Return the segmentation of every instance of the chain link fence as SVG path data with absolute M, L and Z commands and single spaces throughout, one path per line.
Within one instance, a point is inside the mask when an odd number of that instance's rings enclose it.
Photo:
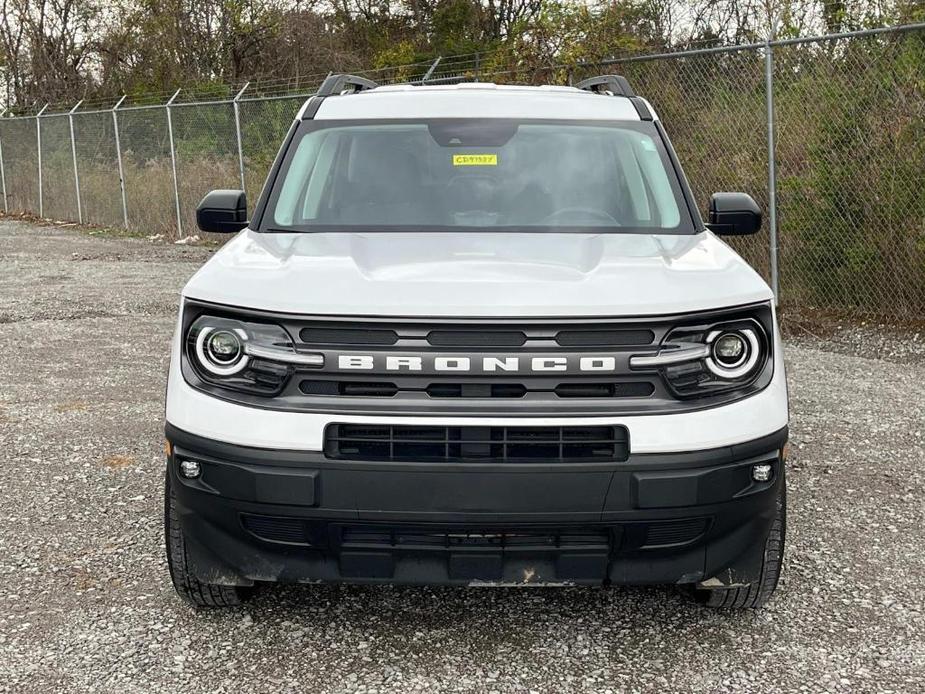
M 581 65 L 527 66 L 510 54 L 462 56 L 362 73 L 380 83 L 411 82 L 437 84 L 468 80 L 529 83 L 566 83 L 604 72 L 625 74 L 638 92 L 648 97 L 665 123 L 699 201 L 705 207 L 711 192 L 738 189 L 750 193 L 768 212 L 761 233 L 731 243 L 778 291 L 778 299 L 786 310 L 879 316 L 919 321 L 925 311 L 925 24 L 820 37 L 632 57 Z M 213 188 L 243 188 L 255 201 L 289 124 L 309 93 L 281 94 L 247 86 L 233 98 L 196 102 L 170 101 L 169 105 L 135 106 L 0 118 L 0 174 L 5 212 L 32 212 L 48 218 L 112 226 L 173 238 L 195 233 L 195 206 Z
M 777 117 L 776 153 L 779 218 L 781 296 L 794 305 L 855 308 L 879 314 L 921 320 L 925 312 L 925 31 L 777 46 L 774 51 L 774 100 Z
M 77 164 L 77 179 L 79 183 L 82 221 L 86 223 L 113 227 L 125 224 L 121 202 L 118 156 L 115 145 L 114 123 L 108 113 L 85 113 L 75 112 L 73 117 L 75 156 Z

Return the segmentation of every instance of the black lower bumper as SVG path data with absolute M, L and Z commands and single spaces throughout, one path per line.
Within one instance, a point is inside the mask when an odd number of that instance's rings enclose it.
M 783 481 L 781 451 L 787 437 L 786 429 L 757 440 L 733 446 L 688 453 L 631 455 L 626 462 L 601 464 L 387 463 L 326 459 L 322 453 L 267 450 L 225 444 L 180 431 L 168 424 L 166 434 L 173 447 L 168 473 L 174 488 L 191 570 L 204 582 L 247 586 L 256 581 L 306 582 L 329 581 L 447 584 L 598 584 L 693 583 L 718 576 L 721 584 L 748 583 L 759 576 L 765 538 L 775 513 L 775 501 Z M 177 474 L 180 460 L 199 461 L 202 475 L 192 481 Z M 752 466 L 769 462 L 775 470 L 770 482 L 753 482 Z

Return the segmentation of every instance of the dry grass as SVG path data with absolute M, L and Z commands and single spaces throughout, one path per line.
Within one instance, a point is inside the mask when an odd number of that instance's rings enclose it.
M 196 233 L 205 240 L 221 242 L 229 237 L 217 234 L 205 234 L 196 228 L 195 209 L 202 197 L 213 188 L 239 188 L 240 182 L 227 174 L 232 166 L 237 170 L 237 163 L 204 156 L 196 161 L 185 162 L 178 168 L 182 233 L 178 229 L 171 162 L 159 159 L 140 162 L 124 162 L 124 170 L 128 231 L 143 236 L 162 235 L 170 241 Z M 84 224 L 108 227 L 123 227 L 123 220 L 121 192 L 117 173 L 106 163 L 83 163 L 80 168 L 80 185 Z M 59 220 L 78 221 L 73 172 L 66 176 L 56 169 L 54 175 L 43 178 L 44 215 Z M 35 186 L 18 178 L 20 185 L 10 190 L 10 214 L 34 212 L 38 202 L 32 200 Z

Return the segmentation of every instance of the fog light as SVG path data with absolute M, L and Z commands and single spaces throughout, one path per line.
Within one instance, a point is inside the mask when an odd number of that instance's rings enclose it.
M 179 468 L 181 475 L 185 478 L 190 479 L 194 479 L 199 477 L 201 473 L 201 466 L 197 461 L 184 460 L 180 462 Z
M 757 482 L 768 482 L 772 477 L 773 467 L 769 464 L 759 464 L 752 467 L 752 474 L 753 480 Z

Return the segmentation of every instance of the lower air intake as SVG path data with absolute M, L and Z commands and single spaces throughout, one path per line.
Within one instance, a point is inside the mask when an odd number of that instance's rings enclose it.
M 302 519 L 296 518 L 263 516 L 248 514 L 244 514 L 241 518 L 244 528 L 263 540 L 294 544 L 309 544 L 305 523 Z
M 332 424 L 326 428 L 324 450 L 326 457 L 336 459 L 396 461 L 401 462 L 558 462 L 565 463 L 626 461 L 630 453 L 627 429 L 621 426 L 508 427 L 500 426 L 421 426 Z
M 664 522 L 653 522 L 647 526 L 644 547 L 663 547 L 687 544 L 701 537 L 707 529 L 708 521 L 706 517 Z

